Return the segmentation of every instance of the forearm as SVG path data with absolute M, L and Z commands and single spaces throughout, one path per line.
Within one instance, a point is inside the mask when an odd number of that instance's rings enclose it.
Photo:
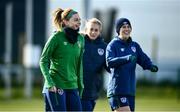
M 40 61 L 40 68 L 44 78 L 48 85 L 48 88 L 55 86 L 55 85 L 50 75 L 49 70 L 49 63 L 47 62 Z
M 112 68 L 120 66 L 126 64 L 129 60 L 129 56 L 131 55 L 127 55 L 125 56 L 112 58 L 112 57 L 107 58 L 107 61 L 108 67 Z

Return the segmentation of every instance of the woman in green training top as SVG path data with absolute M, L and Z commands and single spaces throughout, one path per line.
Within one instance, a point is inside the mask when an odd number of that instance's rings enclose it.
M 81 111 L 82 109 L 80 98 L 81 95 L 84 87 L 83 82 L 82 60 L 82 56 L 84 47 L 84 38 L 78 33 L 80 25 L 80 19 L 79 14 L 75 11 L 71 9 L 67 9 L 63 10 L 59 8 L 54 12 L 54 23 L 57 28 L 57 30 L 48 40 L 43 50 L 40 60 L 40 67 L 45 80 L 43 91 L 45 102 L 45 110 L 48 111 Z

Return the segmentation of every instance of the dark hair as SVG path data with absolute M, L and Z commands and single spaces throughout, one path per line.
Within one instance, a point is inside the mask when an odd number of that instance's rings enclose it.
M 61 21 L 65 20 L 69 20 L 72 16 L 72 15 L 77 14 L 77 12 L 69 8 L 64 10 L 60 8 L 57 8 L 54 12 L 53 14 L 54 18 L 53 20 L 54 24 L 57 28 L 58 29 L 60 29 L 65 26 L 63 22 Z
M 121 27 L 125 24 L 128 24 L 132 29 L 130 21 L 126 18 L 119 18 L 116 22 L 115 28 L 116 26 L 116 31 L 118 34 L 119 36 L 119 31 Z

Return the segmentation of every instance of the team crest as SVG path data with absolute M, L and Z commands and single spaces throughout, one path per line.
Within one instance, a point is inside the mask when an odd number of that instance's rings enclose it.
M 77 43 L 79 48 L 81 48 L 81 45 L 79 41 Z
M 121 51 L 124 52 L 125 50 L 125 48 L 121 48 Z
M 67 42 L 64 42 L 64 45 L 67 45 Z
M 102 56 L 104 53 L 104 49 L 100 48 L 98 48 L 98 54 Z
M 131 49 L 133 52 L 136 52 L 136 47 L 132 46 Z
M 120 98 L 120 99 L 122 103 L 126 103 L 127 102 L 127 98 L 125 97 L 124 97 Z
M 61 95 L 63 95 L 64 92 L 63 89 L 58 89 L 58 93 Z

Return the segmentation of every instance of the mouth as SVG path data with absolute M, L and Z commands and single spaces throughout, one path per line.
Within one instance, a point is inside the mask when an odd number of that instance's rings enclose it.
M 93 38 L 96 38 L 96 35 L 89 35 Z
M 127 31 L 126 31 L 122 33 L 124 33 L 124 35 L 129 35 L 131 33 Z
M 79 27 L 79 25 L 75 25 L 75 29 L 78 29 Z

